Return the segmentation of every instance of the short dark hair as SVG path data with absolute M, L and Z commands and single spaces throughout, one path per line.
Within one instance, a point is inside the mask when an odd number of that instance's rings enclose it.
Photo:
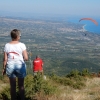
M 39 58 L 39 55 L 36 55 L 36 58 Z
M 16 29 L 13 29 L 10 34 L 12 39 L 16 39 L 19 35 L 20 37 L 20 30 Z

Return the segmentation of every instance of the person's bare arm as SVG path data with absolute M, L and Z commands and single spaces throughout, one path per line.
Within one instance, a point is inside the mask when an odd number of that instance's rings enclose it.
M 28 59 L 28 57 L 27 50 L 24 50 L 23 53 L 23 57 L 26 62 Z
M 3 63 L 3 67 L 2 74 L 3 76 L 6 72 L 6 68 L 7 60 L 7 54 L 8 53 L 4 52 Z

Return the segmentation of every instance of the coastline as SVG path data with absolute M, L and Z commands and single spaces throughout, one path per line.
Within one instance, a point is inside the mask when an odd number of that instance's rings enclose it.
M 81 27 L 82 30 L 80 30 L 86 32 L 87 31 L 87 32 L 91 32 L 91 33 L 100 34 L 100 26 L 99 23 L 100 23 L 100 19 L 98 19 L 98 26 L 93 23 L 91 23 L 92 22 L 86 21 L 86 22 L 82 22 L 81 25 L 83 26 Z M 71 19 L 67 21 L 72 23 L 77 23 L 78 24 L 78 20 L 77 19 Z M 80 24 L 80 23 L 79 23 Z M 83 24 L 83 25 L 82 24 Z
M 86 31 L 87 31 L 85 28 L 86 24 L 84 25 L 83 26 L 83 30 Z
M 83 31 L 87 31 L 92 33 L 100 34 L 100 26 L 97 27 L 97 26 L 94 26 L 93 27 L 90 25 L 90 26 L 89 25 L 87 26 L 87 24 L 83 25 Z M 89 27 L 88 26 L 89 26 Z

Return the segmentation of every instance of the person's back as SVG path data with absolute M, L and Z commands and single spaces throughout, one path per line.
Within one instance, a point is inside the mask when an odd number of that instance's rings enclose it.
M 15 63 L 20 64 L 24 63 L 23 55 L 22 54 L 23 50 L 27 49 L 26 48 L 24 44 L 20 42 L 15 44 L 9 43 L 8 42 L 5 46 L 5 50 L 8 56 L 8 59 L 7 64 L 14 64 Z

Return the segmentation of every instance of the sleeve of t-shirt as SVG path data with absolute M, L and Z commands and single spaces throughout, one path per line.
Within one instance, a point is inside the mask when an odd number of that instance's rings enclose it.
M 21 45 L 22 51 L 26 50 L 26 46 L 23 42 Z
M 7 52 L 7 44 L 5 44 L 4 48 L 4 52 Z

